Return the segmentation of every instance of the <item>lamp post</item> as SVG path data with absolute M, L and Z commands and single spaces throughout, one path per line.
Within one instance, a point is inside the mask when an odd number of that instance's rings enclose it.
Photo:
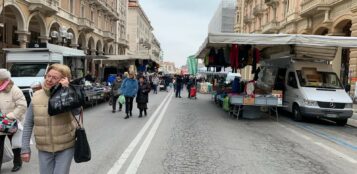
M 62 27 L 59 29 L 59 33 L 58 31 L 52 31 L 51 34 L 51 38 L 54 39 L 56 38 L 63 44 L 61 44 L 62 46 L 66 46 L 66 44 L 68 40 L 72 40 L 73 38 L 73 33 L 66 31 L 68 30 L 64 27 Z M 52 41 L 53 42 L 55 40 L 52 40 Z

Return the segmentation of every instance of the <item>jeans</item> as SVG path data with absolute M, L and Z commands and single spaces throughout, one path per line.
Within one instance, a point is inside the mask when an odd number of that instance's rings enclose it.
M 43 151 L 39 151 L 38 156 L 39 156 L 40 174 L 69 174 L 69 172 L 71 164 L 74 154 L 74 148 L 70 148 L 65 150 L 53 153 Z
M 118 103 L 117 101 L 119 97 L 120 96 L 114 96 L 113 94 L 112 99 L 113 103 L 112 104 L 113 111 L 116 111 L 116 107 Z M 119 104 L 119 108 L 121 111 L 122 107 L 122 105 L 120 102 Z
M 125 104 L 126 102 L 125 106 L 126 110 L 126 114 L 132 113 L 133 105 L 133 101 L 134 97 L 125 96 Z
M 153 90 L 154 94 L 157 94 L 157 86 L 159 85 L 153 84 Z

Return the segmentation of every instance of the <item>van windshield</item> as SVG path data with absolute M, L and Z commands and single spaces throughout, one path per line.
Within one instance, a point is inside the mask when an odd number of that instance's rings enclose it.
M 338 89 L 343 89 L 343 88 L 337 75 L 333 72 L 320 72 L 315 70 L 317 69 L 304 69 L 304 68 L 301 70 L 296 70 L 300 84 L 301 87 L 314 87 L 319 88 Z
M 46 71 L 47 65 L 48 64 L 13 64 L 10 70 L 12 77 L 44 77 Z

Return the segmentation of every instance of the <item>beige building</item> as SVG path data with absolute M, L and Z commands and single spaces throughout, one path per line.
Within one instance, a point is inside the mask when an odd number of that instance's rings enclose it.
M 1 50 L 4 48 L 26 48 L 28 43 L 50 43 L 82 50 L 89 55 L 87 61 L 83 63 L 87 69 L 98 75 L 98 70 L 101 66 L 99 62 L 92 60 L 101 55 L 121 54 L 125 54 L 125 51 L 128 46 L 127 35 L 127 0 L 0 0 L 0 9 L 1 13 L 0 22 L 1 23 L 0 32 Z M 5 68 L 5 58 L 1 57 L 0 66 Z
M 238 0 L 237 17 L 236 32 L 249 33 L 290 33 L 339 36 L 357 36 L 357 0 Z M 334 60 L 333 65 L 334 69 L 341 79 L 344 84 L 350 83 L 353 85 L 357 75 L 357 49 L 342 49 L 344 50 L 339 50 L 337 58 Z
M 163 62 L 161 66 L 160 67 L 160 71 L 161 71 L 167 74 L 176 74 L 177 72 L 177 68 L 175 67 L 175 63 L 173 62 Z

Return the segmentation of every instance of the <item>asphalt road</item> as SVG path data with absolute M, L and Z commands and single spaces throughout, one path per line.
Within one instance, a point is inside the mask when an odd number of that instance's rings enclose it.
M 92 150 L 92 160 L 87 163 L 78 164 L 72 163 L 71 174 L 103 174 L 126 173 L 154 174 L 189 173 L 215 173 L 219 174 L 244 173 L 280 173 L 284 174 L 291 173 L 352 174 L 357 172 L 357 128 L 349 126 L 340 127 L 330 122 L 322 120 L 309 120 L 301 123 L 293 122 L 287 113 L 285 117 L 280 117 L 279 122 L 259 112 L 259 108 L 248 108 L 244 113 L 246 117 L 255 117 L 262 114 L 261 118 L 237 120 L 229 117 L 227 113 L 214 104 L 211 100 L 210 95 L 198 95 L 198 100 L 192 100 L 185 98 L 175 98 L 171 93 L 161 92 L 157 95 L 150 94 L 149 117 L 137 118 L 138 113 L 136 109 L 133 117 L 128 120 L 123 120 L 124 112 L 112 114 L 108 104 L 104 104 L 85 110 L 85 125 Z M 33 146 L 33 155 L 30 163 L 24 163 L 23 168 L 17 174 L 38 174 L 38 163 L 36 150 Z M 10 173 L 12 163 L 5 163 L 1 173 Z

